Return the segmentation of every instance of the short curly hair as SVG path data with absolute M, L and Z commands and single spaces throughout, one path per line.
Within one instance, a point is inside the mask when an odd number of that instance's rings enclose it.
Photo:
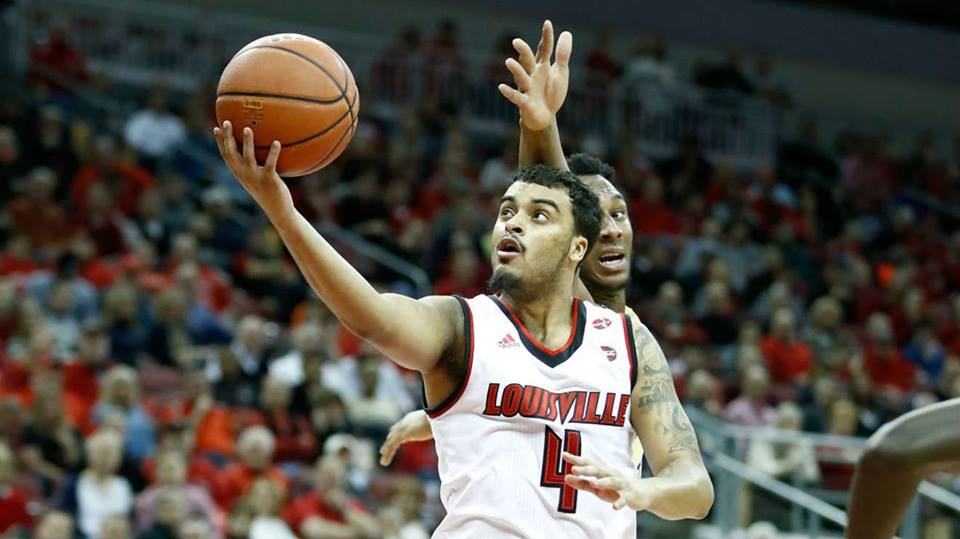
M 612 183 L 615 181 L 615 169 L 610 165 L 591 155 L 584 153 L 577 153 L 571 155 L 566 159 L 571 172 L 577 176 L 594 175 L 598 175 L 603 177 Z
M 573 209 L 574 225 L 575 232 L 588 240 L 587 254 L 593 248 L 599 235 L 601 226 L 601 211 L 597 195 L 577 178 L 573 173 L 541 164 L 522 168 L 514 177 L 514 181 L 540 185 L 550 188 L 564 188 L 567 192 Z

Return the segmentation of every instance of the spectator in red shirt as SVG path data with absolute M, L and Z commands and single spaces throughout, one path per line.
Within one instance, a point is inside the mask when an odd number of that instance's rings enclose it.
M 634 199 L 631 205 L 630 213 L 635 232 L 644 236 L 676 235 L 681 232 L 681 223 L 675 212 L 663 200 L 663 183 L 659 177 L 651 175 L 644 181 L 643 186 L 642 196 Z
M 85 82 L 88 77 L 86 69 L 86 60 L 83 54 L 69 42 L 70 26 L 62 22 L 52 29 L 47 40 L 35 46 L 31 52 L 30 78 L 36 85 L 60 91 L 70 91 L 75 84 Z
M 253 421 L 270 429 L 277 441 L 273 459 L 277 463 L 292 462 L 310 462 L 317 454 L 316 440 L 309 420 L 301 415 L 291 413 L 292 388 L 279 378 L 267 376 L 262 383 L 260 397 L 261 413 L 257 413 Z
M 761 348 L 772 379 L 776 383 L 786 384 L 804 381 L 813 365 L 813 355 L 809 346 L 804 342 L 797 339 L 794 315 L 789 308 L 780 308 L 774 312 L 771 325 L 771 334 L 765 337 L 761 343 Z
M 892 328 L 889 317 L 885 314 L 877 312 L 871 315 L 867 322 L 867 340 L 864 344 L 863 370 L 869 375 L 875 390 L 889 386 L 904 392 L 914 389 L 916 378 L 916 366 L 904 358 L 894 341 Z
M 230 304 L 232 297 L 229 278 L 218 269 L 201 262 L 199 254 L 199 245 L 196 237 L 188 232 L 176 236 L 173 241 L 170 257 L 164 269 L 167 277 L 171 279 L 177 278 L 186 281 L 181 284 L 191 285 L 190 291 L 198 301 L 215 312 L 220 313 Z M 186 263 L 187 269 L 181 269 Z M 181 270 L 183 274 L 177 275 Z
M 6 444 L 0 442 L 0 534 L 7 534 L 16 535 L 17 529 L 31 529 L 34 524 L 34 518 L 28 511 L 27 507 L 29 500 L 28 494 L 20 487 L 14 485 L 16 466 L 14 454 Z
M 68 236 L 69 222 L 63 209 L 53 198 L 57 186 L 58 180 L 54 172 L 48 168 L 40 167 L 32 170 L 24 181 L 24 194 L 12 200 L 7 209 L 16 231 L 25 236 L 29 241 L 33 249 L 49 252 L 63 246 Z
M 8 238 L 5 248 L 0 254 L 0 277 L 23 275 L 29 274 L 39 269 L 39 265 L 32 259 L 30 251 L 30 242 L 25 235 L 15 234 Z M 0 338 L 4 338 L 1 334 Z
M 215 498 L 222 509 L 229 510 L 237 500 L 246 494 L 254 481 L 261 477 L 266 477 L 286 491 L 288 481 L 279 469 L 271 464 L 276 443 L 275 438 L 267 428 L 262 426 L 253 426 L 242 431 L 236 442 L 238 460 L 220 472 L 215 493 Z
M 141 192 L 155 185 L 155 179 L 148 171 L 133 163 L 127 161 L 119 155 L 112 138 L 105 136 L 98 139 L 95 144 L 93 160 L 91 164 L 79 171 L 73 179 L 71 187 L 71 199 L 75 205 L 77 215 L 84 216 L 88 211 L 88 192 L 93 185 L 104 185 L 111 196 L 111 204 L 115 204 L 115 208 L 125 215 L 131 215 L 136 211 Z
M 102 183 L 97 183 L 92 185 L 86 190 L 85 207 L 83 211 L 78 207 L 75 216 L 77 224 L 85 228 L 96 247 L 98 256 L 103 257 L 120 254 L 127 250 L 126 239 L 122 227 L 122 216 L 114 206 L 113 198 L 106 185 Z
M 307 539 L 320 539 L 328 537 L 378 537 L 379 531 L 377 523 L 366 511 L 360 501 L 349 495 L 345 489 L 345 471 L 342 463 L 338 457 L 332 455 L 319 458 L 315 466 L 313 490 L 292 500 L 284 511 L 283 516 L 293 530 Z
M 109 339 L 102 324 L 98 321 L 92 320 L 85 324 L 77 346 L 77 353 L 74 359 L 63 366 L 62 375 L 65 408 L 71 422 L 81 427 L 81 431 L 90 431 L 92 426 L 86 424 L 89 415 L 98 398 L 99 390 L 98 373 L 105 368 L 109 355 Z

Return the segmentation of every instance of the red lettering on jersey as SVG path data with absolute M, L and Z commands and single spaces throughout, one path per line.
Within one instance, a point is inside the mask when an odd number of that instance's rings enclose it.
M 583 391 L 575 391 L 576 398 L 576 402 L 574 414 L 570 421 L 573 423 L 583 423 L 587 422 L 586 418 L 587 396 L 587 392 Z
M 592 423 L 601 423 L 601 418 L 598 411 L 600 392 L 590 392 L 589 394 L 587 406 L 587 412 L 583 422 Z
M 617 426 L 624 426 L 626 413 L 629 407 L 630 401 L 630 394 L 621 394 L 620 397 L 620 401 L 619 408 L 615 424 Z
M 559 394 L 559 420 L 563 423 L 567 422 L 567 417 L 573 404 L 576 402 L 577 392 L 567 392 Z
M 608 393 L 606 396 L 605 401 L 604 411 L 600 421 L 603 425 L 615 425 L 615 419 L 613 412 L 616 400 L 616 394 L 612 393 Z
M 535 417 L 538 408 L 540 392 L 544 390 L 535 386 L 526 386 L 523 391 L 519 411 L 520 415 L 527 417 Z
M 550 412 L 549 407 L 550 401 L 550 397 L 551 393 L 545 389 L 541 388 L 539 401 L 536 414 L 536 417 L 545 419 L 549 419 L 548 418 Z
M 549 392 L 546 392 L 546 401 L 547 405 L 546 413 L 543 417 L 548 420 L 553 420 L 558 417 L 557 404 L 558 400 L 561 396 L 557 394 Z
M 523 390 L 523 386 L 513 383 L 515 384 L 510 384 L 504 388 L 503 395 L 501 401 L 501 412 L 504 417 L 512 417 L 517 414 Z
M 560 393 L 553 393 L 544 388 L 532 385 L 528 386 L 514 383 L 508 385 L 501 391 L 500 383 L 491 383 L 488 387 L 483 415 L 513 417 L 519 414 L 524 417 L 543 419 L 549 421 L 558 420 L 562 423 L 582 423 L 624 427 L 629 406 L 630 394 L 620 395 L 619 407 L 616 407 L 617 393 L 604 393 L 602 416 L 600 407 L 601 392 L 571 391 Z
M 497 399 L 499 391 L 499 384 L 490 384 L 488 387 L 488 391 L 486 401 L 486 406 L 483 415 L 499 416 L 501 413 L 500 405 L 497 403 Z

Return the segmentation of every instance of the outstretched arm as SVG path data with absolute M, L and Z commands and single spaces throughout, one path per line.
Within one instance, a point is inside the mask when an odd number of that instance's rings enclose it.
M 264 167 L 257 164 L 254 154 L 254 138 L 252 130 L 244 128 L 242 153 L 237 147 L 230 122 L 225 122 L 222 129 L 218 127 L 214 131 L 221 154 L 235 176 L 261 207 L 277 230 L 310 286 L 346 327 L 401 365 L 426 373 L 433 371 L 439 360 L 455 343 L 462 323 L 462 313 L 456 299 L 449 297 L 429 297 L 418 300 L 395 294 L 381 294 L 328 243 L 294 207 L 289 190 L 276 172 L 276 165 L 280 151 L 280 142 L 273 141 Z
M 640 439 L 654 476 L 649 478 L 640 478 L 635 469 L 620 470 L 566 453 L 564 457 L 574 465 L 565 481 L 572 486 L 592 492 L 603 499 L 614 503 L 615 508 L 628 506 L 637 511 L 649 511 L 664 519 L 702 518 L 707 515 L 714 499 L 713 487 L 702 460 L 695 432 L 678 399 L 665 356 L 650 331 L 634 318 L 632 323 L 638 358 L 638 379 L 632 395 L 631 422 Z
M 869 439 L 866 450 L 857 465 L 848 508 L 849 521 L 846 535 L 847 539 L 878 539 L 893 537 L 922 479 L 930 473 L 945 470 L 956 471 L 960 465 L 960 423 L 956 420 L 960 412 L 960 399 L 953 399 L 911 412 L 885 425 Z
M 556 114 L 563 104 L 567 93 L 569 81 L 569 61 L 572 50 L 572 33 L 562 32 L 556 46 L 555 62 L 551 64 L 554 48 L 554 30 L 551 22 L 547 20 L 543 23 L 541 39 L 535 57 L 528 43 L 518 38 L 513 40 L 513 46 L 518 54 L 518 59 L 508 58 L 505 65 L 513 75 L 517 89 L 512 88 L 505 84 L 500 84 L 498 88 L 502 94 L 519 108 L 521 135 L 520 139 L 519 162 L 521 167 L 542 163 L 563 170 L 569 170 L 563 151 L 556 119 Z

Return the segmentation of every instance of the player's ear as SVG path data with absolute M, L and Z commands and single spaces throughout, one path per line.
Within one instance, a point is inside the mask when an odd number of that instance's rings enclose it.
M 571 243 L 569 253 L 571 260 L 577 263 L 581 262 L 585 258 L 589 245 L 588 239 L 580 235 L 573 236 Z

